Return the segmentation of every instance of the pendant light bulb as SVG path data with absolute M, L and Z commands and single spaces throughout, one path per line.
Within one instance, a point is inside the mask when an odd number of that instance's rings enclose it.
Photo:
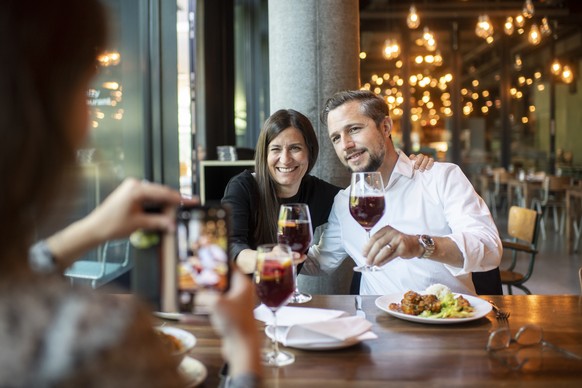
M 417 13 L 416 8 L 413 4 L 410 8 L 409 13 L 407 17 L 407 26 L 411 29 L 415 29 L 419 27 L 420 23 L 420 19 Z
M 531 0 L 525 0 L 525 2 L 522 10 L 522 14 L 525 18 L 529 18 L 528 19 L 533 17 L 535 10 L 534 11 L 534 6 Z

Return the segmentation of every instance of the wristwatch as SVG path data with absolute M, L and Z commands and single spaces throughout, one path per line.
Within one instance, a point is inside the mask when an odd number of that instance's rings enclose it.
M 424 248 L 424 253 L 419 257 L 422 258 L 430 258 L 433 254 L 436 248 L 433 238 L 427 235 L 418 235 L 418 240 L 420 245 Z

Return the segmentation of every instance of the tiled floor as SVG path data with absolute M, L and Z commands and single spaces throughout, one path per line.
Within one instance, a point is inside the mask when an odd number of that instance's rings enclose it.
M 578 274 L 579 269 L 582 265 L 582 249 L 577 253 L 569 254 L 567 253 L 565 236 L 555 232 L 551 221 L 546 227 L 546 240 L 542 240 L 541 234 L 538 241 L 538 248 L 539 252 L 536 258 L 533 274 L 526 284 L 533 294 L 575 294 L 579 295 L 581 292 Z M 500 234 L 503 237 L 507 236 L 507 228 L 505 219 L 499 219 L 497 223 Z M 505 252 L 501 266 L 502 269 L 508 265 L 510 261 L 510 254 Z M 523 294 L 521 290 L 513 288 L 513 294 Z M 524 266 L 518 267 L 525 271 L 525 265 L 527 258 L 523 257 Z M 504 285 L 504 293 L 508 292 Z

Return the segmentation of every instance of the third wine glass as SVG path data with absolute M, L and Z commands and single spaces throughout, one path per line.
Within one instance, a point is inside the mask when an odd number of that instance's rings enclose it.
M 286 244 L 290 246 L 293 252 L 303 254 L 307 251 L 311 244 L 313 239 L 313 234 L 310 213 L 308 205 L 304 203 L 281 204 L 280 208 L 278 224 L 278 242 L 281 244 Z M 295 282 L 295 290 L 289 303 L 304 303 L 308 302 L 312 299 L 311 295 L 299 291 Z M 295 271 L 298 269 L 294 266 Z

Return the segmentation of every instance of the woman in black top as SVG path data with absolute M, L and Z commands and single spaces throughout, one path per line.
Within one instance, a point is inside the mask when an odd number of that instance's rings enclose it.
M 255 266 L 257 245 L 276 242 L 278 213 L 281 204 L 295 202 L 305 203 L 309 205 L 313 230 L 326 223 L 336 194 L 341 188 L 326 182 L 309 174 L 317 159 L 319 150 L 316 134 L 308 118 L 296 110 L 289 109 L 276 111 L 266 121 L 257 142 L 255 162 L 255 174 L 247 170 L 230 179 L 221 203 L 230 205 L 232 212 L 231 239 L 231 256 L 245 273 L 253 273 Z M 415 166 L 423 170 L 432 159 L 419 156 Z

